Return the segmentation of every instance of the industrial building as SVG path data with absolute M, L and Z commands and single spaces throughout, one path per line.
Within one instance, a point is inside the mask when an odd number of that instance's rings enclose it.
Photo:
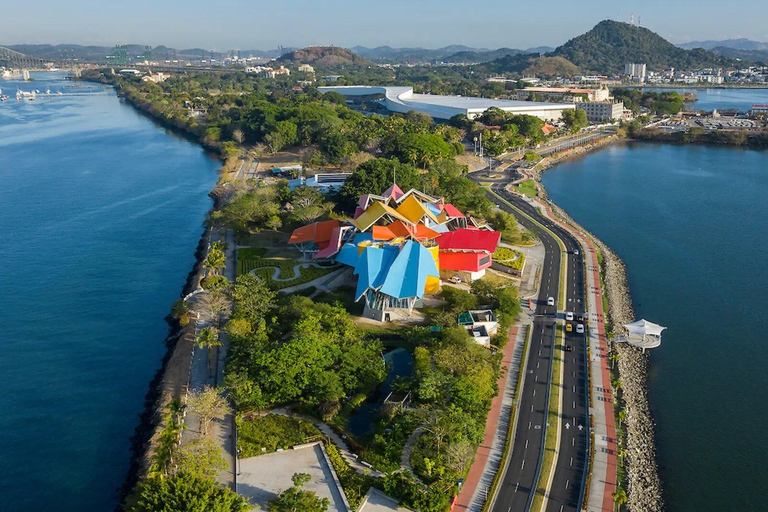
M 382 104 L 391 112 L 404 113 L 415 111 L 424 113 L 435 119 L 447 120 L 461 113 L 471 119 L 477 117 L 491 107 L 495 107 L 512 114 L 524 114 L 538 117 L 547 121 L 559 121 L 563 111 L 576 108 L 573 104 L 552 103 L 471 97 L 422 94 L 413 93 L 413 87 L 399 86 L 328 86 L 317 88 L 321 93 L 330 92 L 337 92 L 351 102 L 376 101 Z

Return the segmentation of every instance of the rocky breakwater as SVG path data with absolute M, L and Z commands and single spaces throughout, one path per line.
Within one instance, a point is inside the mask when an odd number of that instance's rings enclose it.
M 649 407 L 646 384 L 649 360 L 647 355 L 640 350 L 625 344 L 616 344 L 615 348 L 619 354 L 618 368 L 622 389 L 622 398 L 626 404 L 627 416 L 625 423 L 627 438 L 625 461 L 627 480 L 628 510 L 635 512 L 658 512 L 664 509 L 661 486 L 658 470 L 654 440 L 654 424 Z M 566 222 L 586 235 L 600 250 L 603 256 L 602 273 L 609 306 L 608 319 L 616 335 L 624 330 L 623 325 L 634 321 L 634 314 L 626 274 L 626 268 L 622 260 L 605 244 L 574 221 L 560 208 L 549 202 L 553 212 Z M 547 197 L 542 187 L 541 196 Z

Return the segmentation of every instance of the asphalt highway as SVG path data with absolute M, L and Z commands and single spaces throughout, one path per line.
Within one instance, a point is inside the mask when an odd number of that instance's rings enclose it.
M 523 387 L 518 404 L 518 426 L 508 465 L 493 508 L 494 512 L 528 511 L 539 473 L 540 456 L 545 434 L 550 373 L 553 350 L 559 350 L 564 357 L 562 392 L 561 439 L 556 469 L 549 491 L 547 511 L 578 511 L 584 482 L 584 470 L 587 450 L 588 420 L 586 405 L 586 339 L 584 334 L 567 333 L 564 344 L 571 349 L 556 345 L 553 333 L 556 320 L 566 313 L 557 311 L 557 306 L 547 306 L 547 298 L 554 297 L 557 304 L 560 281 L 561 250 L 554 237 L 514 209 L 489 194 L 489 198 L 504 210 L 514 213 L 523 226 L 537 233 L 545 248 L 545 257 L 540 276 L 541 287 L 536 301 L 532 335 Z M 552 231 L 564 243 L 567 258 L 566 309 L 580 316 L 584 313 L 584 265 L 579 245 L 570 234 L 539 214 L 537 210 L 522 198 L 506 192 L 501 185 L 494 185 L 494 191 L 510 203 Z

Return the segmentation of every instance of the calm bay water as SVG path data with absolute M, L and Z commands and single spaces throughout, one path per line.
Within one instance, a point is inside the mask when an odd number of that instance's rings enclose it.
M 35 82 L 1 81 L 0 86 L 12 98 L 0 105 L 0 270 L 2 345 L 0 352 L 0 468 L 0 511 L 52 510 L 71 511 L 114 509 L 129 463 L 129 440 L 136 426 L 148 386 L 165 351 L 163 341 L 168 331 L 164 318 L 176 298 L 193 263 L 205 213 L 212 203 L 206 195 L 215 182 L 218 164 L 195 145 L 167 133 L 110 94 L 85 97 L 58 97 L 15 102 L 16 88 L 71 92 L 61 74 L 34 74 Z
M 698 100 L 687 107 L 698 110 L 711 111 L 715 109 L 735 109 L 742 112 L 748 112 L 753 104 L 768 104 L 768 89 L 746 89 L 724 88 L 682 88 L 678 89 L 660 88 L 648 88 L 647 90 L 661 92 L 673 90 L 682 93 L 691 93 L 696 95 Z
M 625 261 L 637 316 L 668 326 L 661 347 L 652 351 L 649 384 L 651 407 L 657 423 L 658 454 L 667 502 L 671 511 L 765 510 L 768 499 L 768 442 L 765 434 L 768 423 L 768 402 L 764 399 L 768 383 L 768 352 L 765 341 L 768 322 L 768 273 L 765 269 L 768 241 L 768 151 L 712 147 L 639 144 L 614 145 L 578 160 L 567 162 L 545 173 L 543 182 L 553 201 L 610 246 Z

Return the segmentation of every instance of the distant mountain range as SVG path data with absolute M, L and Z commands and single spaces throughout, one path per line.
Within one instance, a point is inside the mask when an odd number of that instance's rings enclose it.
M 678 44 L 679 47 L 686 49 L 702 48 L 706 50 L 713 50 L 720 47 L 729 48 L 739 50 L 768 50 L 768 42 L 759 42 L 744 38 L 739 39 L 716 40 L 694 41 L 686 43 Z
M 29 56 L 52 60 L 73 59 L 90 62 L 103 62 L 107 55 L 113 55 L 114 47 L 102 46 L 87 46 L 72 44 L 51 45 L 47 44 L 32 45 L 28 44 L 18 44 L 16 45 L 1 45 Z M 209 59 L 222 59 L 230 56 L 232 52 L 219 52 L 207 50 L 201 48 L 177 49 L 161 45 L 151 48 L 152 59 L 162 60 L 173 59 L 196 60 Z M 238 51 L 242 57 L 255 56 L 269 58 L 276 58 L 294 48 L 284 48 L 266 51 L 256 50 L 250 50 Z M 135 60 L 142 57 L 148 46 L 135 44 L 128 44 L 125 49 L 129 60 Z
M 414 48 L 393 48 L 389 46 L 381 46 L 374 48 L 359 46 L 351 47 L 352 51 L 373 61 L 389 63 L 427 63 L 431 62 L 464 63 L 488 62 L 509 55 L 515 55 L 531 53 L 545 53 L 554 49 L 550 47 L 536 47 L 523 50 L 508 48 L 491 49 L 485 48 L 474 48 L 462 45 L 451 45 L 436 49 Z
M 684 49 L 702 48 L 721 56 L 736 59 L 760 62 L 764 64 L 768 64 L 768 42 L 760 42 L 743 38 L 739 39 L 696 41 L 677 45 Z

